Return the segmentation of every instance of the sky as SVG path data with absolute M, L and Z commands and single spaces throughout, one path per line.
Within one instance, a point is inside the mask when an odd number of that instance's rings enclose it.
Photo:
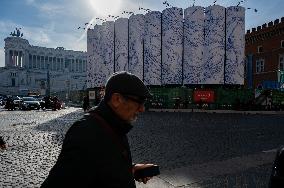
M 21 28 L 23 34 L 23 38 L 27 39 L 31 45 L 53 48 L 60 47 L 70 50 L 86 51 L 87 46 L 86 37 L 86 31 L 77 27 L 85 28 L 85 23 L 100 24 L 103 22 L 96 18 L 106 19 L 111 21 L 114 18 L 107 16 L 110 15 L 124 17 L 130 17 L 126 14 L 122 14 L 123 11 L 132 12 L 136 14 L 145 14 L 145 11 L 139 9 L 139 8 L 162 11 L 167 6 L 162 3 L 166 0 L 0 0 L 0 67 L 5 66 L 4 39 L 17 28 Z M 245 22 L 246 30 L 284 17 L 284 0 L 222 0 L 167 0 L 168 4 L 175 7 L 186 8 L 194 5 L 206 7 L 215 4 L 213 3 L 226 7 L 231 6 L 235 6 L 240 3 L 240 5 L 250 9 L 246 9 L 246 17 Z M 258 10 L 255 13 L 254 9 Z

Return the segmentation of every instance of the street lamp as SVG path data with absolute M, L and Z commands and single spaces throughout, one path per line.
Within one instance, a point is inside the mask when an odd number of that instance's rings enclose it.
M 49 96 L 50 96 L 50 75 L 49 68 L 50 64 L 48 62 L 47 67 L 47 84 L 46 95 Z

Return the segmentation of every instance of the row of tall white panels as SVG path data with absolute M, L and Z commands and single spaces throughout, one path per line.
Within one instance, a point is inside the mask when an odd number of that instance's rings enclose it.
M 161 31 L 161 12 L 155 11 L 154 11 L 147 13 L 145 16 L 145 30 L 144 51 L 145 56 L 144 54 L 145 59 L 144 64 L 144 80 L 145 84 L 150 85 L 161 85 Z
M 244 84 L 244 61 L 245 51 L 244 53 L 245 45 L 245 7 L 234 6 L 232 7 L 228 7 L 226 10 L 226 35 L 227 39 L 226 46 L 226 58 L 227 56 L 225 67 L 225 83 L 228 84 Z
M 119 18 L 119 19 L 115 21 L 115 71 L 128 71 L 128 19 L 126 18 Z
M 143 52 L 144 30 L 145 20 L 144 15 L 140 14 L 136 15 L 134 15 L 130 16 L 129 21 L 129 71 L 137 76 L 142 80 L 143 80 L 143 59 L 144 61 Z
M 162 11 L 162 16 L 162 84 L 182 84 L 182 70 L 183 36 L 183 9 L 174 7 L 172 8 L 168 8 Z
M 204 8 L 199 6 L 193 6 L 185 9 L 184 14 L 184 56 L 183 71 L 184 79 L 183 84 L 200 84 L 204 78 L 204 73 L 203 68 L 204 60 L 203 56 L 204 52 Z
M 245 9 L 242 7 L 230 7 L 226 8 L 218 5 L 214 5 L 206 8 L 195 6 L 185 9 L 183 14 L 183 10 L 179 8 L 171 8 L 165 9 L 162 13 L 157 11 L 153 11 L 146 14 L 132 15 L 129 19 L 125 18 L 121 18 L 113 22 L 105 22 L 101 25 L 96 25 L 88 34 L 87 51 L 88 49 L 88 87 L 99 87 L 105 84 L 106 79 L 115 71 L 125 70 L 135 74 L 144 81 L 146 85 L 179 84 L 243 84 L 244 80 L 244 56 L 245 34 L 244 27 Z
M 205 25 L 204 29 L 205 33 L 204 41 L 205 39 L 204 48 L 204 55 L 205 61 L 203 66 L 204 72 L 204 79 L 200 83 L 207 84 L 224 84 L 224 74 L 225 40 L 225 7 L 217 5 L 206 7 L 205 12 Z

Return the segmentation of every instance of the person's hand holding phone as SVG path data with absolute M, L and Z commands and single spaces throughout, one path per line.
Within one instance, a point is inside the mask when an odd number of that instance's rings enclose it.
M 152 164 L 135 164 L 133 167 L 133 172 L 135 180 L 139 182 L 143 182 L 145 185 L 152 177 L 160 174 L 159 167 L 159 166 Z

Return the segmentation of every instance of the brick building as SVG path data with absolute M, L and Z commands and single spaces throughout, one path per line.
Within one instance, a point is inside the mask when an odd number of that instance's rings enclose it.
M 282 17 L 281 20 L 277 19 L 273 22 L 266 23 L 262 25 L 247 31 L 245 38 L 246 42 L 245 48 L 246 62 L 246 73 L 245 86 L 249 88 L 255 88 L 259 87 L 272 89 L 276 89 L 283 88 L 284 74 L 284 17 Z

